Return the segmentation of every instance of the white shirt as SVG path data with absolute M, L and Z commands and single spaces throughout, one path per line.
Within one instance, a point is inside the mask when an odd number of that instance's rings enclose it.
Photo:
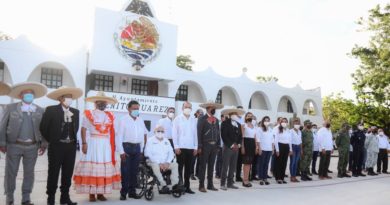
M 324 127 L 323 127 L 318 130 L 319 145 L 319 151 L 322 151 L 324 148 L 326 151 L 330 151 L 333 150 L 333 138 L 331 130 Z
M 296 131 L 294 129 L 290 129 L 291 136 L 292 140 L 292 144 L 294 145 L 298 145 L 302 144 L 302 134 L 300 130 Z
M 313 132 L 313 151 L 319 151 L 319 141 L 317 131 L 315 132 Z
M 286 129 L 285 128 L 281 134 L 278 130 L 275 136 L 275 143 L 274 141 L 275 147 L 275 149 L 278 153 L 279 151 L 279 147 L 278 143 L 286 144 L 290 145 L 289 146 L 290 151 L 292 151 L 292 142 L 290 130 Z
M 382 136 L 378 135 L 379 141 L 378 146 L 379 144 L 379 149 L 388 149 L 390 145 L 389 146 L 389 142 L 387 136 L 383 135 Z
M 158 122 L 158 124 L 164 127 L 165 134 L 164 136 L 168 139 L 172 139 L 172 134 L 173 120 L 172 120 L 168 117 L 167 117 L 160 119 Z
M 144 142 L 144 137 L 147 133 L 148 131 L 142 118 L 138 117 L 137 117 L 135 121 L 129 114 L 127 114 L 120 119 L 118 128 L 118 132 L 116 138 L 116 147 L 117 151 L 121 154 L 125 153 L 124 152 L 122 143 L 133 143 L 135 144 L 140 143 L 141 147 L 141 152 L 143 152 Z
M 174 153 L 170 143 L 167 138 L 163 138 L 161 141 L 155 136 L 148 138 L 148 140 L 145 146 L 145 150 L 144 155 L 149 158 L 149 160 L 153 163 L 159 164 L 166 163 L 171 163 L 174 158 Z
M 30 104 L 24 103 L 22 100 L 21 111 L 24 112 L 30 113 L 32 112 L 36 112 L 37 107 L 33 104 L 31 102 Z
M 176 149 L 198 149 L 197 127 L 197 119 L 191 116 L 187 117 L 183 115 L 185 114 L 181 114 L 175 118 L 173 122 L 172 137 L 173 142 L 175 150 Z
M 273 150 L 272 146 L 274 142 L 274 136 L 272 131 L 269 127 L 266 131 L 263 131 L 262 127 L 258 127 L 256 135 L 257 141 L 260 142 L 260 146 L 262 151 L 271 151 Z
M 244 126 L 244 138 L 247 138 L 254 139 L 256 135 L 256 127 L 250 128 L 246 123 L 242 126 Z

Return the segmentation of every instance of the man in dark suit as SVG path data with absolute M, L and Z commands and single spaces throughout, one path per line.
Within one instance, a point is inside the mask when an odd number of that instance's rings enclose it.
M 238 116 L 243 114 L 244 111 L 241 109 L 229 108 L 221 111 L 223 115 L 229 115 L 229 119 L 226 119 L 221 125 L 221 137 L 224 145 L 222 149 L 222 159 L 221 182 L 221 190 L 227 190 L 227 188 L 238 189 L 234 184 L 233 178 L 236 170 L 238 154 L 239 154 L 239 150 L 241 146 L 242 138 L 241 124 L 238 122 L 239 120 Z M 227 186 L 225 185 L 227 180 Z
M 363 163 L 364 148 L 364 144 L 366 137 L 364 131 L 364 127 L 363 123 L 358 125 L 358 130 L 354 131 L 352 135 L 350 141 L 351 146 L 352 144 L 353 150 L 353 161 L 352 172 L 354 177 L 365 176 L 367 176 L 362 173 Z
M 61 170 L 61 194 L 60 203 L 68 205 L 76 205 L 77 203 L 71 201 L 69 194 L 69 189 L 71 185 L 71 180 L 74 168 L 76 153 L 77 134 L 79 127 L 79 110 L 70 107 L 72 101 L 82 96 L 83 93 L 81 89 L 75 88 L 62 87 L 48 94 L 47 97 L 60 102 L 60 105 L 51 106 L 47 107 L 42 119 L 40 126 L 40 130 L 44 138 L 49 142 L 48 155 L 48 177 L 46 194 L 48 195 L 47 204 L 50 205 L 55 205 L 55 195 L 57 187 L 60 170 Z
M 213 184 L 213 178 L 215 161 L 218 151 L 220 144 L 220 133 L 219 120 L 214 116 L 217 108 L 218 109 L 224 108 L 222 104 L 212 102 L 208 102 L 200 105 L 200 107 L 205 108 L 207 112 L 203 117 L 198 118 L 197 126 L 198 142 L 198 151 L 200 164 L 199 171 L 199 192 L 206 192 L 205 186 L 204 184 L 206 172 L 206 165 L 207 167 L 207 189 L 213 191 L 217 191 Z

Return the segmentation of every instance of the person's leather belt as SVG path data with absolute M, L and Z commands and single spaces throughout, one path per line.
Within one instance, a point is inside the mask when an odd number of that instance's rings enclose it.
M 36 144 L 36 142 L 32 141 L 30 142 L 16 141 L 15 144 L 27 146 Z
M 76 140 L 70 139 L 60 139 L 59 142 L 64 143 L 72 143 Z

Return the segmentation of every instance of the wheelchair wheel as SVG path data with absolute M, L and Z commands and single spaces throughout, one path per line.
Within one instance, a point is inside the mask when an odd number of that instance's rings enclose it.
M 154 197 L 154 193 L 152 188 L 148 189 L 145 193 L 145 199 L 149 201 L 151 201 Z
M 182 194 L 181 192 L 177 191 L 173 191 L 172 194 L 173 197 L 176 198 L 180 198 Z
M 139 169 L 137 176 L 137 185 L 135 190 L 136 194 L 134 197 L 134 198 L 139 199 L 143 196 L 144 196 L 146 191 L 147 191 L 147 185 L 149 177 L 148 173 L 146 171 L 144 166 L 140 166 Z

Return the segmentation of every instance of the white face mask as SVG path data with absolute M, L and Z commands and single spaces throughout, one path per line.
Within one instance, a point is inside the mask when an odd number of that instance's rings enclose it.
M 73 99 L 71 98 L 65 98 L 63 103 L 66 107 L 70 107 L 71 103 L 72 105 Z
M 235 121 L 239 121 L 239 119 L 237 115 L 233 115 L 232 114 L 231 119 Z
M 189 115 L 191 114 L 192 109 L 190 108 L 185 108 L 183 111 L 184 114 L 188 116 Z
M 379 135 L 382 136 L 384 135 L 384 132 L 378 132 Z
M 168 117 L 172 119 L 174 118 L 175 114 L 170 112 L 169 114 L 168 112 Z
M 281 122 L 281 126 L 284 128 L 288 127 L 287 126 L 287 123 L 283 122 L 282 124 Z
M 255 127 L 257 123 L 256 120 L 252 120 L 253 127 L 254 125 Z
M 349 134 L 352 134 L 354 132 L 351 130 L 349 130 Z
M 294 127 L 295 129 L 299 130 L 300 126 L 301 125 L 295 124 Z
M 164 137 L 164 133 L 156 132 L 156 136 L 158 139 L 162 139 Z
M 360 130 L 363 130 L 364 128 L 364 126 L 360 126 L 362 125 L 358 126 L 359 131 Z
M 266 121 L 265 123 L 264 121 L 264 124 L 267 128 L 269 126 L 270 122 Z

